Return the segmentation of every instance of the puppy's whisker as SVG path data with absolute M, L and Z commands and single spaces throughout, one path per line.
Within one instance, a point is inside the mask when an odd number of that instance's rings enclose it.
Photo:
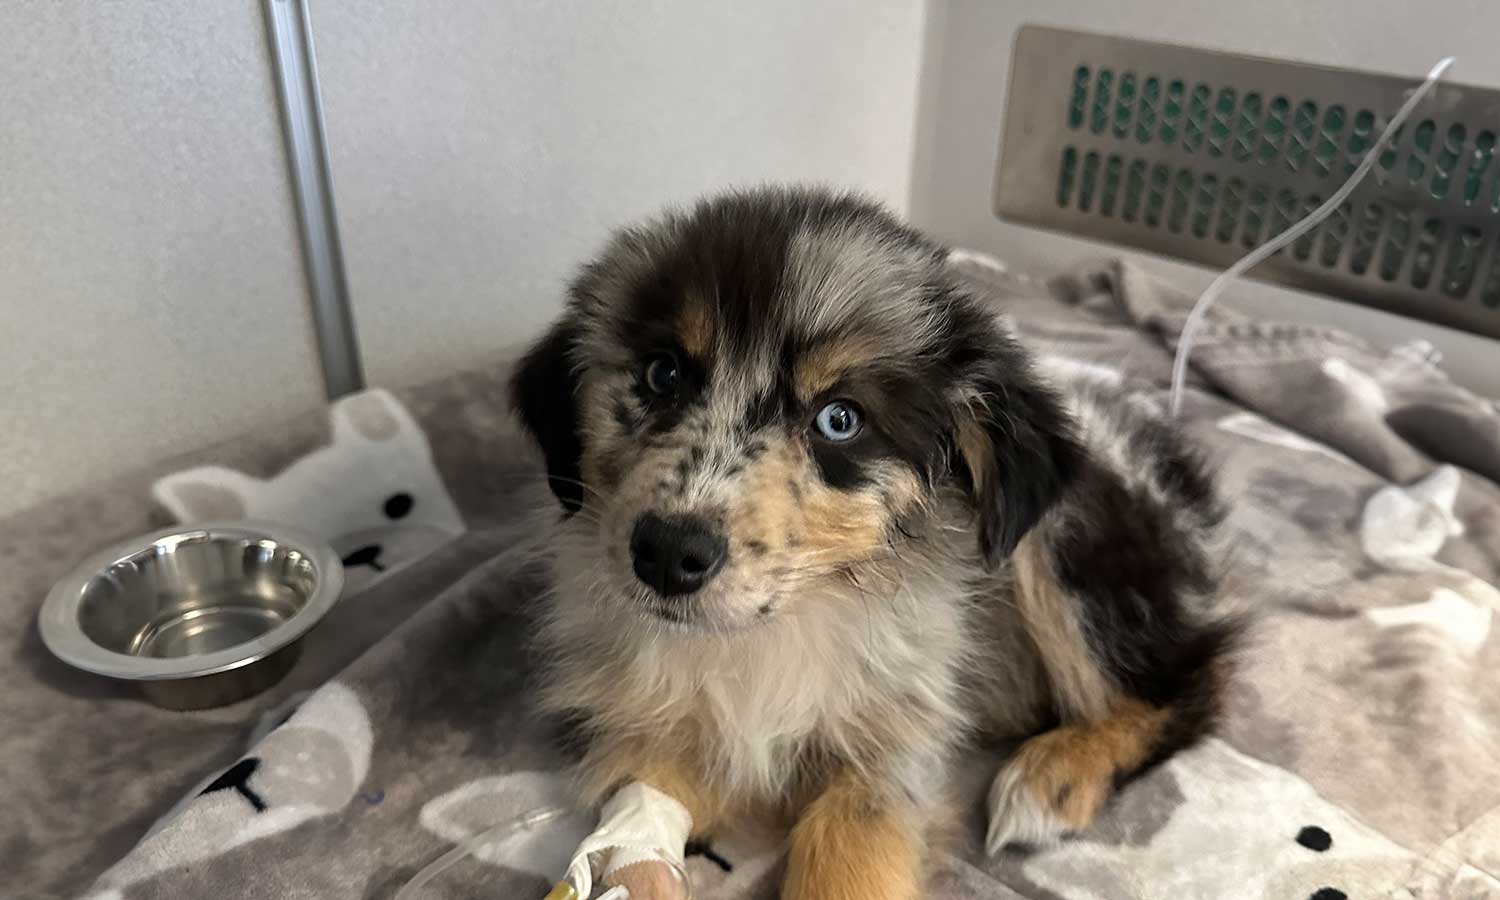
M 546 486 L 552 481 L 579 487 L 600 499 L 608 499 L 605 495 L 593 486 L 579 479 L 558 475 L 551 475 L 543 473 L 531 473 L 504 472 L 491 474 L 488 478 L 496 478 L 504 481 L 532 483 Z

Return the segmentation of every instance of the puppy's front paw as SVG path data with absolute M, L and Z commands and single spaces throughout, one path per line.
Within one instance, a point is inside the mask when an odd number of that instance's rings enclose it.
M 992 855 L 1010 843 L 1043 845 L 1053 843 L 1066 834 L 1089 826 L 1112 791 L 1113 766 L 1099 754 L 1091 752 L 1083 736 L 1065 727 L 1029 739 L 998 772 L 987 795 L 989 821 L 985 851 Z
M 603 878 L 603 884 L 608 887 L 624 887 L 630 900 L 684 900 L 687 896 L 687 885 L 669 863 L 656 856 L 628 850 L 622 851 L 617 849 Z

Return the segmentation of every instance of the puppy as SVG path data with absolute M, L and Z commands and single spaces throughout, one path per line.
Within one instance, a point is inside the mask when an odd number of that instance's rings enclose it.
M 547 542 L 554 581 L 538 636 L 546 656 L 543 705 L 579 725 L 585 798 L 597 802 L 628 781 L 645 782 L 683 801 L 698 833 L 751 816 L 791 823 L 786 900 L 910 900 L 921 895 L 923 835 L 945 795 L 945 763 L 962 743 L 986 736 L 1026 738 L 993 779 L 989 845 L 1044 842 L 1089 825 L 1117 787 L 1205 733 L 1217 712 L 1236 627 L 1211 609 L 1217 577 L 1210 541 L 1222 512 L 1208 475 L 1171 428 L 1101 389 L 1057 390 L 989 307 L 952 274 L 942 249 L 870 201 L 815 189 L 770 188 L 723 195 L 619 233 L 572 284 L 564 315 L 524 358 L 512 380 L 512 403 L 544 452 L 550 487 L 565 511 Z

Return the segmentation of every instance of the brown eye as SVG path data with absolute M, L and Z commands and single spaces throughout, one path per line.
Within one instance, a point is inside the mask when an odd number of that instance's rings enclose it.
M 661 353 L 649 357 L 643 372 L 643 379 L 647 387 L 658 396 L 671 397 L 677 393 L 680 380 L 680 375 L 677 361 L 671 354 Z

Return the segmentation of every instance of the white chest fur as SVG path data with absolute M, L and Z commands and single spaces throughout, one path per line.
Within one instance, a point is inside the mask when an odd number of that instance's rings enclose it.
M 960 679 L 974 649 L 960 588 L 937 577 L 922 585 L 909 584 L 894 596 L 877 596 L 851 587 L 811 597 L 758 628 L 721 636 L 671 633 L 631 612 L 609 616 L 593 601 L 569 614 L 567 597 L 558 597 L 560 609 L 550 625 L 553 646 L 588 647 L 596 659 L 561 666 L 565 693 L 607 727 L 633 731 L 645 738 L 689 735 L 706 775 L 724 791 L 751 797 L 778 797 L 795 775 L 798 760 L 812 747 L 857 765 L 887 768 L 885 774 L 905 781 L 925 777 L 963 726 Z

